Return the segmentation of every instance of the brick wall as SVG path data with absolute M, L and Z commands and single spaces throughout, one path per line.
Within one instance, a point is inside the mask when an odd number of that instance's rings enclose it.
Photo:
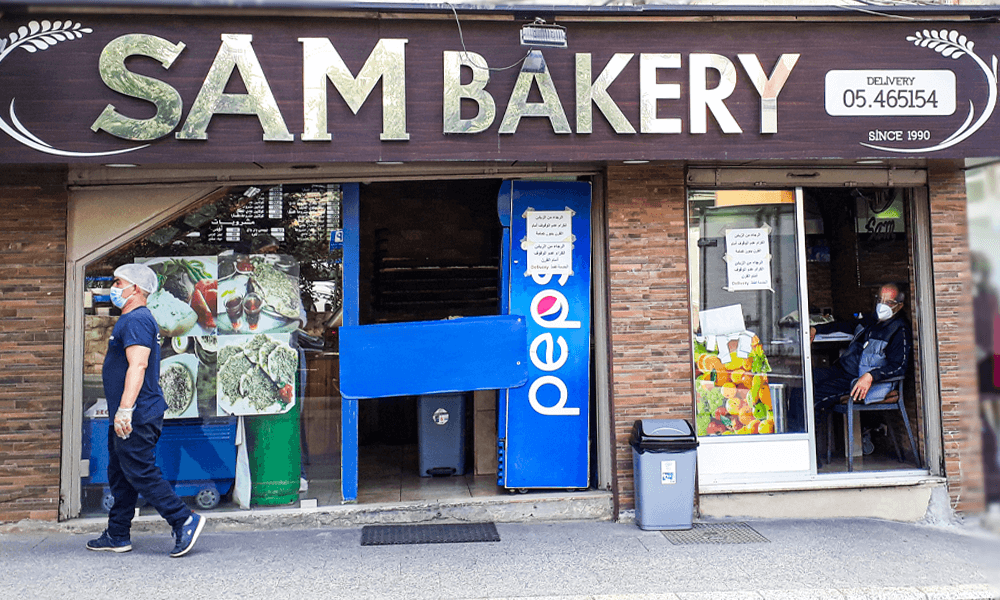
M 934 280 L 941 395 L 941 412 L 945 467 L 952 504 L 958 511 L 968 514 L 982 511 L 984 507 L 983 471 L 976 382 L 972 306 L 970 300 L 972 293 L 967 235 L 965 180 L 964 173 L 951 165 L 930 168 L 929 181 Z
M 692 359 L 690 354 L 684 178 L 681 168 L 611 166 L 607 178 L 607 213 L 609 232 L 609 276 L 612 334 L 612 380 L 614 400 L 615 473 L 620 510 L 634 508 L 632 460 L 628 439 L 632 424 L 638 418 L 693 418 L 692 381 Z
M 67 199 L 63 172 L 13 173 L 9 170 L 0 179 L 0 205 L 4 210 L 0 225 L 0 523 L 25 519 L 56 520 L 58 512 L 61 432 L 64 305 Z

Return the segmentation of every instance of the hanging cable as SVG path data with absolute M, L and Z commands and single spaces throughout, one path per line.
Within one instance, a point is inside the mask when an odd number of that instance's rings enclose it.
M 518 66 L 527 58 L 531 51 L 531 49 L 521 58 L 514 63 L 506 67 L 498 68 L 493 68 L 486 65 L 481 65 L 477 64 L 469 58 L 462 29 L 457 12 L 454 6 L 451 2 L 445 2 L 452 11 L 455 19 L 463 51 L 463 56 L 464 60 L 475 67 L 489 71 L 504 71 Z

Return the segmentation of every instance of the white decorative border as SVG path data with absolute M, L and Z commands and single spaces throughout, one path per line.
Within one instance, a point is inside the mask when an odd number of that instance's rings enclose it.
M 85 34 L 92 33 L 92 30 L 70 20 L 52 22 L 45 20 L 29 22 L 27 26 L 22 26 L 15 32 L 10 33 L 9 38 L 0 37 L 0 63 L 18 47 L 30 53 L 46 50 L 57 43 L 81 38 Z M 33 134 L 20 122 L 15 113 L 13 97 L 9 107 L 10 125 L 0 117 L 0 129 L 22 144 L 40 152 L 54 155 L 70 157 L 93 157 L 117 155 L 145 148 L 150 144 L 135 147 L 105 152 L 76 152 L 57 149 Z
M 960 128 L 943 141 L 933 146 L 927 147 L 901 149 L 864 143 L 860 145 L 887 152 L 904 153 L 915 153 L 932 152 L 945 149 L 962 142 L 981 128 L 990 118 L 995 108 L 997 100 L 997 76 L 998 60 L 996 56 L 992 56 L 992 69 L 973 50 L 974 42 L 954 30 L 949 31 L 943 29 L 939 31 L 925 29 L 905 38 L 917 46 L 929 48 L 945 57 L 955 60 L 967 55 L 977 63 L 985 75 L 989 89 L 989 97 L 984 111 L 975 122 L 970 126 L 975 115 L 975 104 L 970 100 L 970 111 L 968 117 Z

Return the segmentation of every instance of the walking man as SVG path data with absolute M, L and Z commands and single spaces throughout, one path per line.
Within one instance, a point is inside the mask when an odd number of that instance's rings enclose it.
M 114 272 L 114 283 L 110 291 L 111 301 L 123 313 L 114 326 L 103 365 L 102 376 L 109 414 L 113 419 L 107 440 L 109 453 L 108 479 L 114 502 L 109 512 L 107 528 L 100 537 L 87 543 L 87 549 L 98 551 L 124 552 L 131 551 L 130 529 L 139 493 L 143 496 L 171 526 L 176 543 L 170 557 L 181 557 L 192 550 L 204 526 L 205 518 L 191 511 L 163 478 L 160 469 L 155 465 L 156 445 L 162 430 L 167 405 L 159 384 L 160 350 L 158 324 L 146 304 L 147 299 L 158 287 L 157 275 L 147 266 L 133 263 L 119 266 Z

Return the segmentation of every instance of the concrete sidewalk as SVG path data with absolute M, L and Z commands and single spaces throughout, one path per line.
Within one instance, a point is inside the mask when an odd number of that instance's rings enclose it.
M 383 546 L 360 546 L 361 527 L 263 530 L 241 530 L 209 524 L 193 553 L 178 560 L 166 556 L 173 544 L 165 525 L 133 532 L 133 552 L 122 554 L 89 552 L 83 546 L 93 533 L 74 533 L 61 526 L 24 524 L 5 527 L 0 536 L 0 587 L 8 598 L 201 598 L 468 599 L 476 598 L 643 599 L 772 599 L 837 598 L 972 599 L 1000 598 L 1000 536 L 979 527 L 906 524 L 869 519 L 763 520 L 745 522 L 768 541 L 737 544 L 673 544 L 663 532 L 642 531 L 633 524 L 592 521 L 497 523 L 501 542 Z

